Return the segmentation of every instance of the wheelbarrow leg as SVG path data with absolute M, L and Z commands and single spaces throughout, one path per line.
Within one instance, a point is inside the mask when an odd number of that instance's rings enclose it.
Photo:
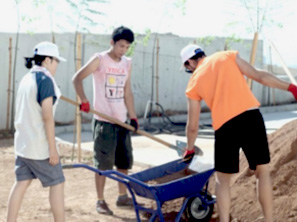
M 157 207 L 157 211 L 159 216 L 160 222 L 163 222 L 164 220 L 163 214 L 162 211 L 162 207 L 163 203 L 161 203 L 158 201 L 156 201 Z
M 149 222 L 154 222 L 154 221 L 156 218 L 157 214 L 153 214 L 149 220 Z
M 190 198 L 188 196 L 184 201 L 182 206 L 175 220 L 175 222 L 179 222 L 185 209 Z
M 156 195 L 155 194 L 156 208 L 158 209 L 154 210 L 153 209 L 153 213 L 149 220 L 149 222 L 154 222 L 157 216 L 159 217 L 160 222 L 164 222 L 164 219 L 162 211 L 162 207 L 163 203 L 161 203 L 158 199 Z
M 133 202 L 136 215 L 137 222 L 141 222 L 139 214 L 138 203 L 137 205 L 136 199 L 134 193 L 131 188 L 129 184 L 127 183 L 125 183 L 125 184 L 131 195 Z

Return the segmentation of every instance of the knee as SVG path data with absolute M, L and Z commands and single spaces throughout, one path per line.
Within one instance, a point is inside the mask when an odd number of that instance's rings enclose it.
M 232 174 L 228 174 L 219 172 L 216 172 L 216 184 L 219 185 L 225 185 L 229 186 L 230 185 L 230 181 L 231 181 Z
M 32 180 L 27 180 L 23 181 L 18 181 L 18 184 L 24 187 L 29 187 L 30 183 L 31 185 Z
M 16 181 L 14 186 L 16 190 L 17 189 L 26 190 L 29 186 L 30 185 L 32 180 L 25 180 L 23 181 Z
M 258 179 L 262 177 L 266 177 L 268 176 L 269 178 L 270 174 L 270 170 L 268 166 L 268 164 L 264 164 L 262 165 L 258 165 L 255 171 L 255 175 L 257 179 Z

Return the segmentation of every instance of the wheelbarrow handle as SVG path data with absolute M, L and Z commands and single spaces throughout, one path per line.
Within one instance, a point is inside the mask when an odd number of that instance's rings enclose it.
M 62 165 L 62 169 L 69 169 L 80 168 L 84 168 L 100 175 L 105 176 L 122 183 L 126 184 L 130 181 L 143 186 L 149 186 L 148 184 L 144 183 L 144 182 L 130 176 L 120 172 L 116 170 L 105 170 L 105 171 L 97 169 L 97 168 L 90 166 L 86 164 L 80 163 L 75 163 L 73 164 L 66 164 Z
M 66 164 L 61 166 L 63 167 L 61 168 L 66 169 L 72 169 L 76 167 L 72 164 Z

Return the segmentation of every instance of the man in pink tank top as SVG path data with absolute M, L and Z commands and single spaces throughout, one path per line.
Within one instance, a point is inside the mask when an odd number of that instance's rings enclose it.
M 194 145 L 198 134 L 201 105 L 203 99 L 211 111 L 212 119 L 212 125 L 215 131 L 215 159 L 216 193 L 220 222 L 229 222 L 230 207 L 231 203 L 230 192 L 230 183 L 232 175 L 239 172 L 239 152 L 241 148 L 248 161 L 250 170 L 256 175 L 259 199 L 266 222 L 273 222 L 273 199 L 269 168 L 270 156 L 269 149 L 264 121 L 259 109 L 260 104 L 251 91 L 246 82 L 246 77 L 258 82 L 263 85 L 283 90 L 289 90 L 297 100 L 297 86 L 281 80 L 270 73 L 262 70 L 256 69 L 240 57 L 238 51 L 229 51 L 217 52 L 207 57 L 203 50 L 197 45 L 190 44 L 184 47 L 181 51 L 182 62 L 187 72 L 192 73 L 186 90 L 186 94 L 188 98 L 188 117 L 186 129 L 187 141 L 187 146 L 184 154 L 184 158 L 192 157 L 194 153 Z
M 124 122 L 129 118 L 131 124 L 137 131 L 138 123 L 136 113 L 134 107 L 134 100 L 131 85 L 131 59 L 125 56 L 125 54 L 134 40 L 134 35 L 132 31 L 125 27 L 121 26 L 114 30 L 110 41 L 111 47 L 109 50 L 99 53 L 95 53 L 90 59 L 73 77 L 73 83 L 77 94 L 82 102 L 80 107 L 81 111 L 89 112 L 90 108 L 89 102 L 85 94 L 83 86 L 83 80 L 90 75 L 93 74 L 93 105 L 95 110 Z M 94 166 L 100 170 L 111 170 L 115 164 L 118 171 L 127 175 L 128 169 L 132 169 L 133 160 L 131 140 L 129 131 L 94 114 L 93 126 L 94 148 Z M 112 215 L 113 213 L 109 208 L 104 198 L 105 176 L 101 176 L 97 173 L 95 177 L 97 196 L 96 209 L 98 213 Z M 116 205 L 119 207 L 132 207 L 133 203 L 132 198 L 128 197 L 125 185 L 119 182 L 119 196 Z

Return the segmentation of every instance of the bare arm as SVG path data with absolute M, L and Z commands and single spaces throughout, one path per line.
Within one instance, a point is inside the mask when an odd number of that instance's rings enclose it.
M 72 79 L 72 81 L 74 85 L 75 90 L 81 100 L 81 102 L 87 102 L 88 100 L 85 94 L 83 87 L 83 79 L 84 79 L 91 74 L 98 68 L 99 64 L 100 63 L 99 58 L 94 56 L 89 60 L 87 64 L 86 64 L 80 69 L 76 72 Z
M 237 54 L 236 61 L 236 62 L 241 72 L 249 78 L 258 82 L 261 84 L 274 88 L 277 88 L 283 90 L 288 90 L 290 83 L 282 80 L 278 78 L 274 75 L 266 71 L 257 69 L 244 60 L 238 55 Z
M 49 147 L 49 152 L 50 156 L 49 158 L 49 162 L 51 165 L 55 165 L 59 163 L 59 156 L 56 148 L 55 135 L 55 126 L 53 114 L 53 97 L 49 97 L 43 100 L 41 105 L 42 107 L 42 118 L 44 123 L 46 135 L 48 141 Z
M 130 73 L 128 78 L 126 82 L 124 90 L 125 90 L 124 96 L 125 102 L 128 112 L 129 117 L 130 119 L 137 118 L 134 106 L 134 98 L 131 85 L 131 70 L 130 68 Z
M 186 129 L 187 143 L 187 148 L 188 150 L 192 150 L 194 147 L 195 142 L 198 134 L 199 124 L 200 113 L 201 107 L 200 101 L 189 99 L 188 100 L 188 112 Z

